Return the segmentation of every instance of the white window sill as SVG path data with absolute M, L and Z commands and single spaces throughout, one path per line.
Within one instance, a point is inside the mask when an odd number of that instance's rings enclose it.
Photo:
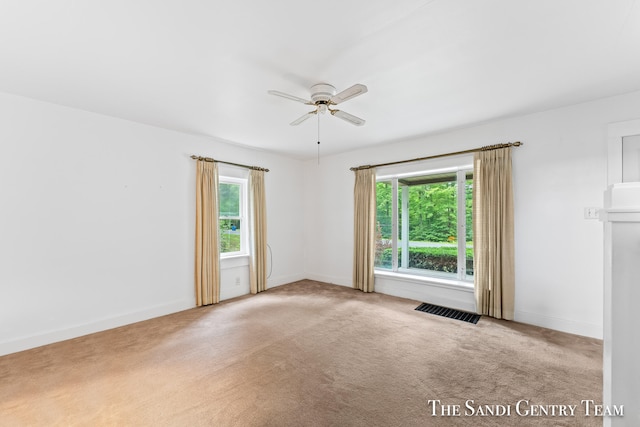
M 405 282 L 422 284 L 468 292 L 474 292 L 474 284 L 471 282 L 426 276 L 397 272 L 381 270 L 376 269 L 374 272 L 374 276 L 384 278 L 388 278 Z
M 239 255 L 220 256 L 220 268 L 223 269 L 233 268 L 245 266 L 249 265 L 249 254 L 237 254 Z

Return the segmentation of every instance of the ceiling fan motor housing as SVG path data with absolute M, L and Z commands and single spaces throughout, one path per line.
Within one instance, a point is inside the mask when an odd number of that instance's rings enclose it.
M 316 105 L 319 103 L 328 103 L 331 98 L 336 94 L 336 90 L 334 86 L 324 83 L 312 85 L 310 89 L 311 91 L 311 99 Z

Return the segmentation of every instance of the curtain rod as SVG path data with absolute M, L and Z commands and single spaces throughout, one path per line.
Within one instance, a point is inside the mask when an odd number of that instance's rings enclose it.
M 350 168 L 350 170 L 354 171 L 379 167 L 400 164 L 412 162 L 432 159 L 444 157 L 464 154 L 473 153 L 480 151 L 486 151 L 510 147 L 517 147 L 523 145 L 523 142 L 517 141 L 512 143 L 508 143 L 485 146 L 473 149 L 436 155 L 429 156 L 399 161 L 378 164 L 370 165 L 364 165 Z
M 211 162 L 221 163 L 236 166 L 254 170 L 264 171 L 265 172 L 269 172 L 269 169 L 256 166 L 252 166 L 236 163 L 219 160 L 214 159 L 209 157 L 205 157 L 194 155 L 189 156 L 193 159 L 202 161 Z

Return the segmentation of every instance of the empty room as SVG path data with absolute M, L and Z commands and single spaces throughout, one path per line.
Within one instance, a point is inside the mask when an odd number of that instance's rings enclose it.
M 640 426 L 640 381 L 635 304 L 640 298 L 635 268 L 640 256 L 640 7 L 638 0 L 584 1 L 435 0 L 363 1 L 120 1 L 25 0 L 1 3 L 0 7 L 0 426 Z

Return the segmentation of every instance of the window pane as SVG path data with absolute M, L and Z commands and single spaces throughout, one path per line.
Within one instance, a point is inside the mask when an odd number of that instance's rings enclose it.
M 220 219 L 219 221 L 220 253 L 225 253 L 238 252 L 242 250 L 242 241 L 241 196 L 241 184 L 237 183 L 221 182 L 219 185 L 219 207 Z
M 400 184 L 408 186 L 408 208 L 409 268 L 413 268 L 433 271 L 441 273 L 457 273 L 457 178 L 455 173 L 431 175 L 398 180 Z
M 240 217 L 240 184 L 228 183 L 219 183 L 219 207 L 220 217 Z
M 466 276 L 473 276 L 474 272 L 473 257 L 473 234 L 472 211 L 473 173 L 467 173 L 466 177 L 465 192 L 465 196 L 466 236 L 466 257 L 465 255 L 466 263 Z
M 220 253 L 237 252 L 241 250 L 241 219 L 222 219 L 219 221 L 220 237 Z
M 376 201 L 377 205 L 376 218 L 376 244 L 375 267 L 392 269 L 392 219 L 393 215 L 392 202 L 392 184 L 390 180 L 376 183 Z
M 471 170 L 434 173 L 415 176 L 404 176 L 377 182 L 377 222 L 375 267 L 401 271 L 409 269 L 428 275 L 442 276 L 464 280 L 473 280 L 473 233 L 472 218 L 473 174 Z M 397 206 L 393 206 L 392 191 L 397 182 Z M 397 264 L 392 262 L 393 248 L 397 246 Z M 397 233 L 393 233 L 392 221 L 397 221 Z M 458 188 L 458 178 L 462 179 Z

